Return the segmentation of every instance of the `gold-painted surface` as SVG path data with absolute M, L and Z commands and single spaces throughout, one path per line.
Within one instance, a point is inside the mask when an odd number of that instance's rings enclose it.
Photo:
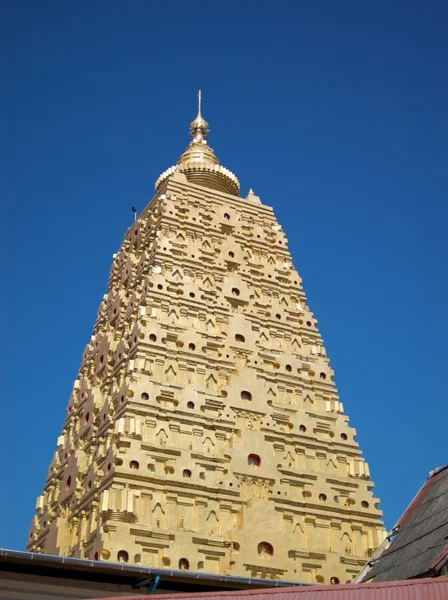
M 190 125 L 189 133 L 193 139 L 185 151 L 178 160 L 176 166 L 169 169 L 163 173 L 156 182 L 155 187 L 157 191 L 162 187 L 168 177 L 175 171 L 177 171 L 185 175 L 188 181 L 218 191 L 237 196 L 239 193 L 240 187 L 238 179 L 232 172 L 220 165 L 218 158 L 214 154 L 213 149 L 210 148 L 205 139 L 209 133 L 210 129 L 208 124 L 203 117 L 201 113 L 201 91 L 199 91 L 199 106 L 197 115 Z
M 173 168 L 157 186 L 158 192 L 127 232 L 112 264 L 107 292 L 101 303 L 91 339 L 86 346 L 67 410 L 67 415 L 29 534 L 28 548 L 33 551 L 150 566 L 316 583 L 351 581 L 384 538 L 384 531 L 368 468 L 340 402 L 316 320 L 307 303 L 300 277 L 293 265 L 286 238 L 273 213 L 251 189 L 245 199 L 222 193 L 205 184 L 196 186 L 180 168 Z M 192 124 L 195 135 L 204 135 L 208 128 L 198 117 Z M 197 161 L 214 161 L 206 149 Z M 186 164 L 193 162 L 197 148 L 192 147 Z

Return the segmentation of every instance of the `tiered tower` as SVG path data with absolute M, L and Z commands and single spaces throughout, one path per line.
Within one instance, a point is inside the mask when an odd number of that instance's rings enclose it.
M 109 283 L 69 401 L 66 419 L 29 534 L 28 548 L 33 551 L 170 568 L 322 583 L 351 581 L 384 537 L 377 500 L 373 495 L 369 472 L 337 394 L 316 320 L 307 305 L 300 278 L 292 263 L 284 234 L 270 207 L 264 206 L 251 189 L 245 198 L 239 197 L 239 179 L 222 166 L 205 140 L 210 129 L 200 110 L 189 131 L 193 139 L 176 164 L 157 179 L 155 196 L 127 232 L 113 261 Z

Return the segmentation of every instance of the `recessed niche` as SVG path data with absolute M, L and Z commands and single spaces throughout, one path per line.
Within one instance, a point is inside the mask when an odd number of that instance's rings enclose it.
M 249 401 L 253 400 L 252 399 L 252 395 L 249 391 L 245 391 L 245 390 L 241 392 L 241 399 Z
M 166 557 L 163 557 L 162 559 L 162 563 L 164 567 L 169 567 L 171 565 L 171 561 L 170 558 Z
M 281 315 L 278 313 L 275 315 L 278 320 L 282 319 L 281 318 Z
M 194 402 L 190 401 L 188 401 L 187 404 L 187 408 L 190 409 L 194 409 L 195 407 L 195 406 Z
M 104 360 L 104 355 L 101 355 L 100 358 L 100 364 L 103 364 Z
M 304 433 L 305 431 L 306 433 L 307 429 L 305 425 L 301 424 L 299 427 L 299 431 Z
M 156 342 L 157 338 L 155 334 L 154 335 L 153 333 L 149 335 L 149 340 L 152 342 Z
M 287 364 L 285 368 L 287 372 L 291 372 L 292 370 L 292 366 L 288 364 Z
M 88 490 L 91 490 L 92 486 L 92 481 L 89 481 L 88 484 Z
M 168 474 L 174 474 L 174 468 L 170 466 L 166 465 L 164 468 L 165 473 Z
M 149 399 L 149 394 L 145 392 L 144 391 L 141 395 L 141 399 L 145 401 L 148 401 Z
M 97 561 L 99 560 L 99 554 L 100 553 L 96 552 L 94 554 L 94 560 Z
M 369 508 L 369 503 L 366 501 L 364 500 L 361 502 L 361 506 L 364 508 Z
M 232 288 L 231 293 L 232 291 L 232 295 L 237 296 L 241 295 L 240 294 L 240 290 L 237 288 Z
M 243 343 L 245 342 L 245 337 L 241 334 L 236 334 L 235 337 L 235 341 Z
M 131 469 L 136 470 L 140 469 L 139 468 L 139 462 L 135 460 L 132 460 L 129 465 Z
M 161 290 L 163 289 L 163 285 L 162 284 L 158 284 L 157 287 L 160 291 Z
M 261 457 L 256 454 L 249 454 L 248 457 L 248 465 L 254 468 L 259 468 L 261 465 Z
M 107 472 L 109 473 L 111 471 L 112 465 L 111 463 L 108 463 L 107 468 Z
M 189 570 L 190 566 L 189 561 L 185 558 L 181 558 L 178 563 L 179 569 L 182 570 Z
M 273 557 L 274 553 L 274 549 L 273 547 L 270 543 L 266 542 L 262 542 L 258 544 L 257 550 L 260 557 L 265 559 L 269 559 Z
M 224 213 L 224 219 L 229 220 L 230 220 L 230 215 L 228 213 Z
M 190 349 L 188 350 L 194 351 L 196 349 L 196 345 L 194 343 L 190 343 L 188 347 Z
M 328 500 L 327 499 L 327 496 L 325 494 L 321 493 L 320 495 L 319 493 L 319 500 L 324 501 Z
M 235 255 L 233 251 L 229 251 L 228 255 L 229 255 L 230 258 L 234 258 Z
M 87 424 L 88 424 L 88 423 L 90 419 L 90 414 L 91 413 L 87 412 L 84 417 L 84 423 Z
M 65 487 L 66 491 L 69 491 L 71 486 L 71 480 L 72 482 L 71 476 L 69 476 L 66 481 L 66 483 Z
M 191 470 L 187 469 L 184 469 L 183 472 L 183 477 L 186 478 L 191 478 L 192 474 Z
M 124 550 L 120 550 L 117 555 L 118 562 L 124 563 L 128 563 L 129 559 L 129 553 Z
M 338 577 L 332 576 L 330 579 L 330 584 L 333 585 L 337 585 L 341 582 L 340 581 Z
M 321 372 L 320 375 L 320 379 L 325 380 L 326 378 L 326 374 L 323 372 Z
M 194 292 L 190 292 L 189 295 L 192 299 L 193 298 L 195 297 L 195 293 Z
M 310 327 L 312 326 L 312 323 L 309 321 L 307 321 L 306 324 L 309 328 Z
M 348 437 L 346 433 L 341 433 L 340 435 L 341 439 L 345 441 L 346 439 L 347 441 Z

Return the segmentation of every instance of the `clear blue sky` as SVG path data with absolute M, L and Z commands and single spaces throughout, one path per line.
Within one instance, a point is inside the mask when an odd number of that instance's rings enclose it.
M 21 550 L 63 421 L 68 398 L 106 286 L 111 260 L 132 217 L 132 203 L 141 210 L 152 196 L 155 178 L 175 161 L 188 143 L 188 126 L 195 114 L 197 88 L 203 87 L 204 115 L 211 124 L 210 143 L 224 164 L 239 176 L 244 196 L 251 185 L 265 204 L 272 205 L 288 236 L 292 254 L 325 341 L 342 400 L 371 469 L 388 528 L 392 526 L 432 468 L 448 462 L 446 377 L 447 347 L 447 115 L 448 3 L 440 1 L 250 1 L 202 2 L 134 0 L 124 1 L 10 0 L 1 6 L 1 193 L 3 205 L 2 377 L 0 545 Z

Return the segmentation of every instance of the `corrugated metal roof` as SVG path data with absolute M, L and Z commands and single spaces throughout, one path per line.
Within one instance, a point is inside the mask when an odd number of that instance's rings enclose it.
M 448 578 L 438 578 L 436 579 L 427 579 L 361 584 L 334 585 L 303 587 L 263 589 L 206 593 L 182 594 L 163 594 L 157 595 L 157 600 L 213 600 L 217 598 L 231 598 L 237 600 L 248 597 L 252 600 L 448 600 Z M 148 600 L 148 595 L 142 595 L 126 597 L 126 600 Z M 101 600 L 121 600 L 118 598 L 109 598 Z
M 10 570 L 14 565 L 21 564 L 26 568 L 39 568 L 48 575 L 54 571 L 76 571 L 82 577 L 87 574 L 90 579 L 101 578 L 105 575 L 116 578 L 138 582 L 159 576 L 161 583 L 174 581 L 188 590 L 192 586 L 199 590 L 202 585 L 205 589 L 215 585 L 223 590 L 228 589 L 265 588 L 310 585 L 299 582 L 280 580 L 274 581 L 260 578 L 229 575 L 221 575 L 212 573 L 152 567 L 146 567 L 113 562 L 43 554 L 5 549 L 0 548 L 0 570 Z
M 364 580 L 382 581 L 401 580 L 425 576 L 429 574 L 436 576 L 448 557 L 448 465 L 433 472 L 421 488 L 398 522 L 398 533 L 391 544 L 375 562 L 365 576 Z

